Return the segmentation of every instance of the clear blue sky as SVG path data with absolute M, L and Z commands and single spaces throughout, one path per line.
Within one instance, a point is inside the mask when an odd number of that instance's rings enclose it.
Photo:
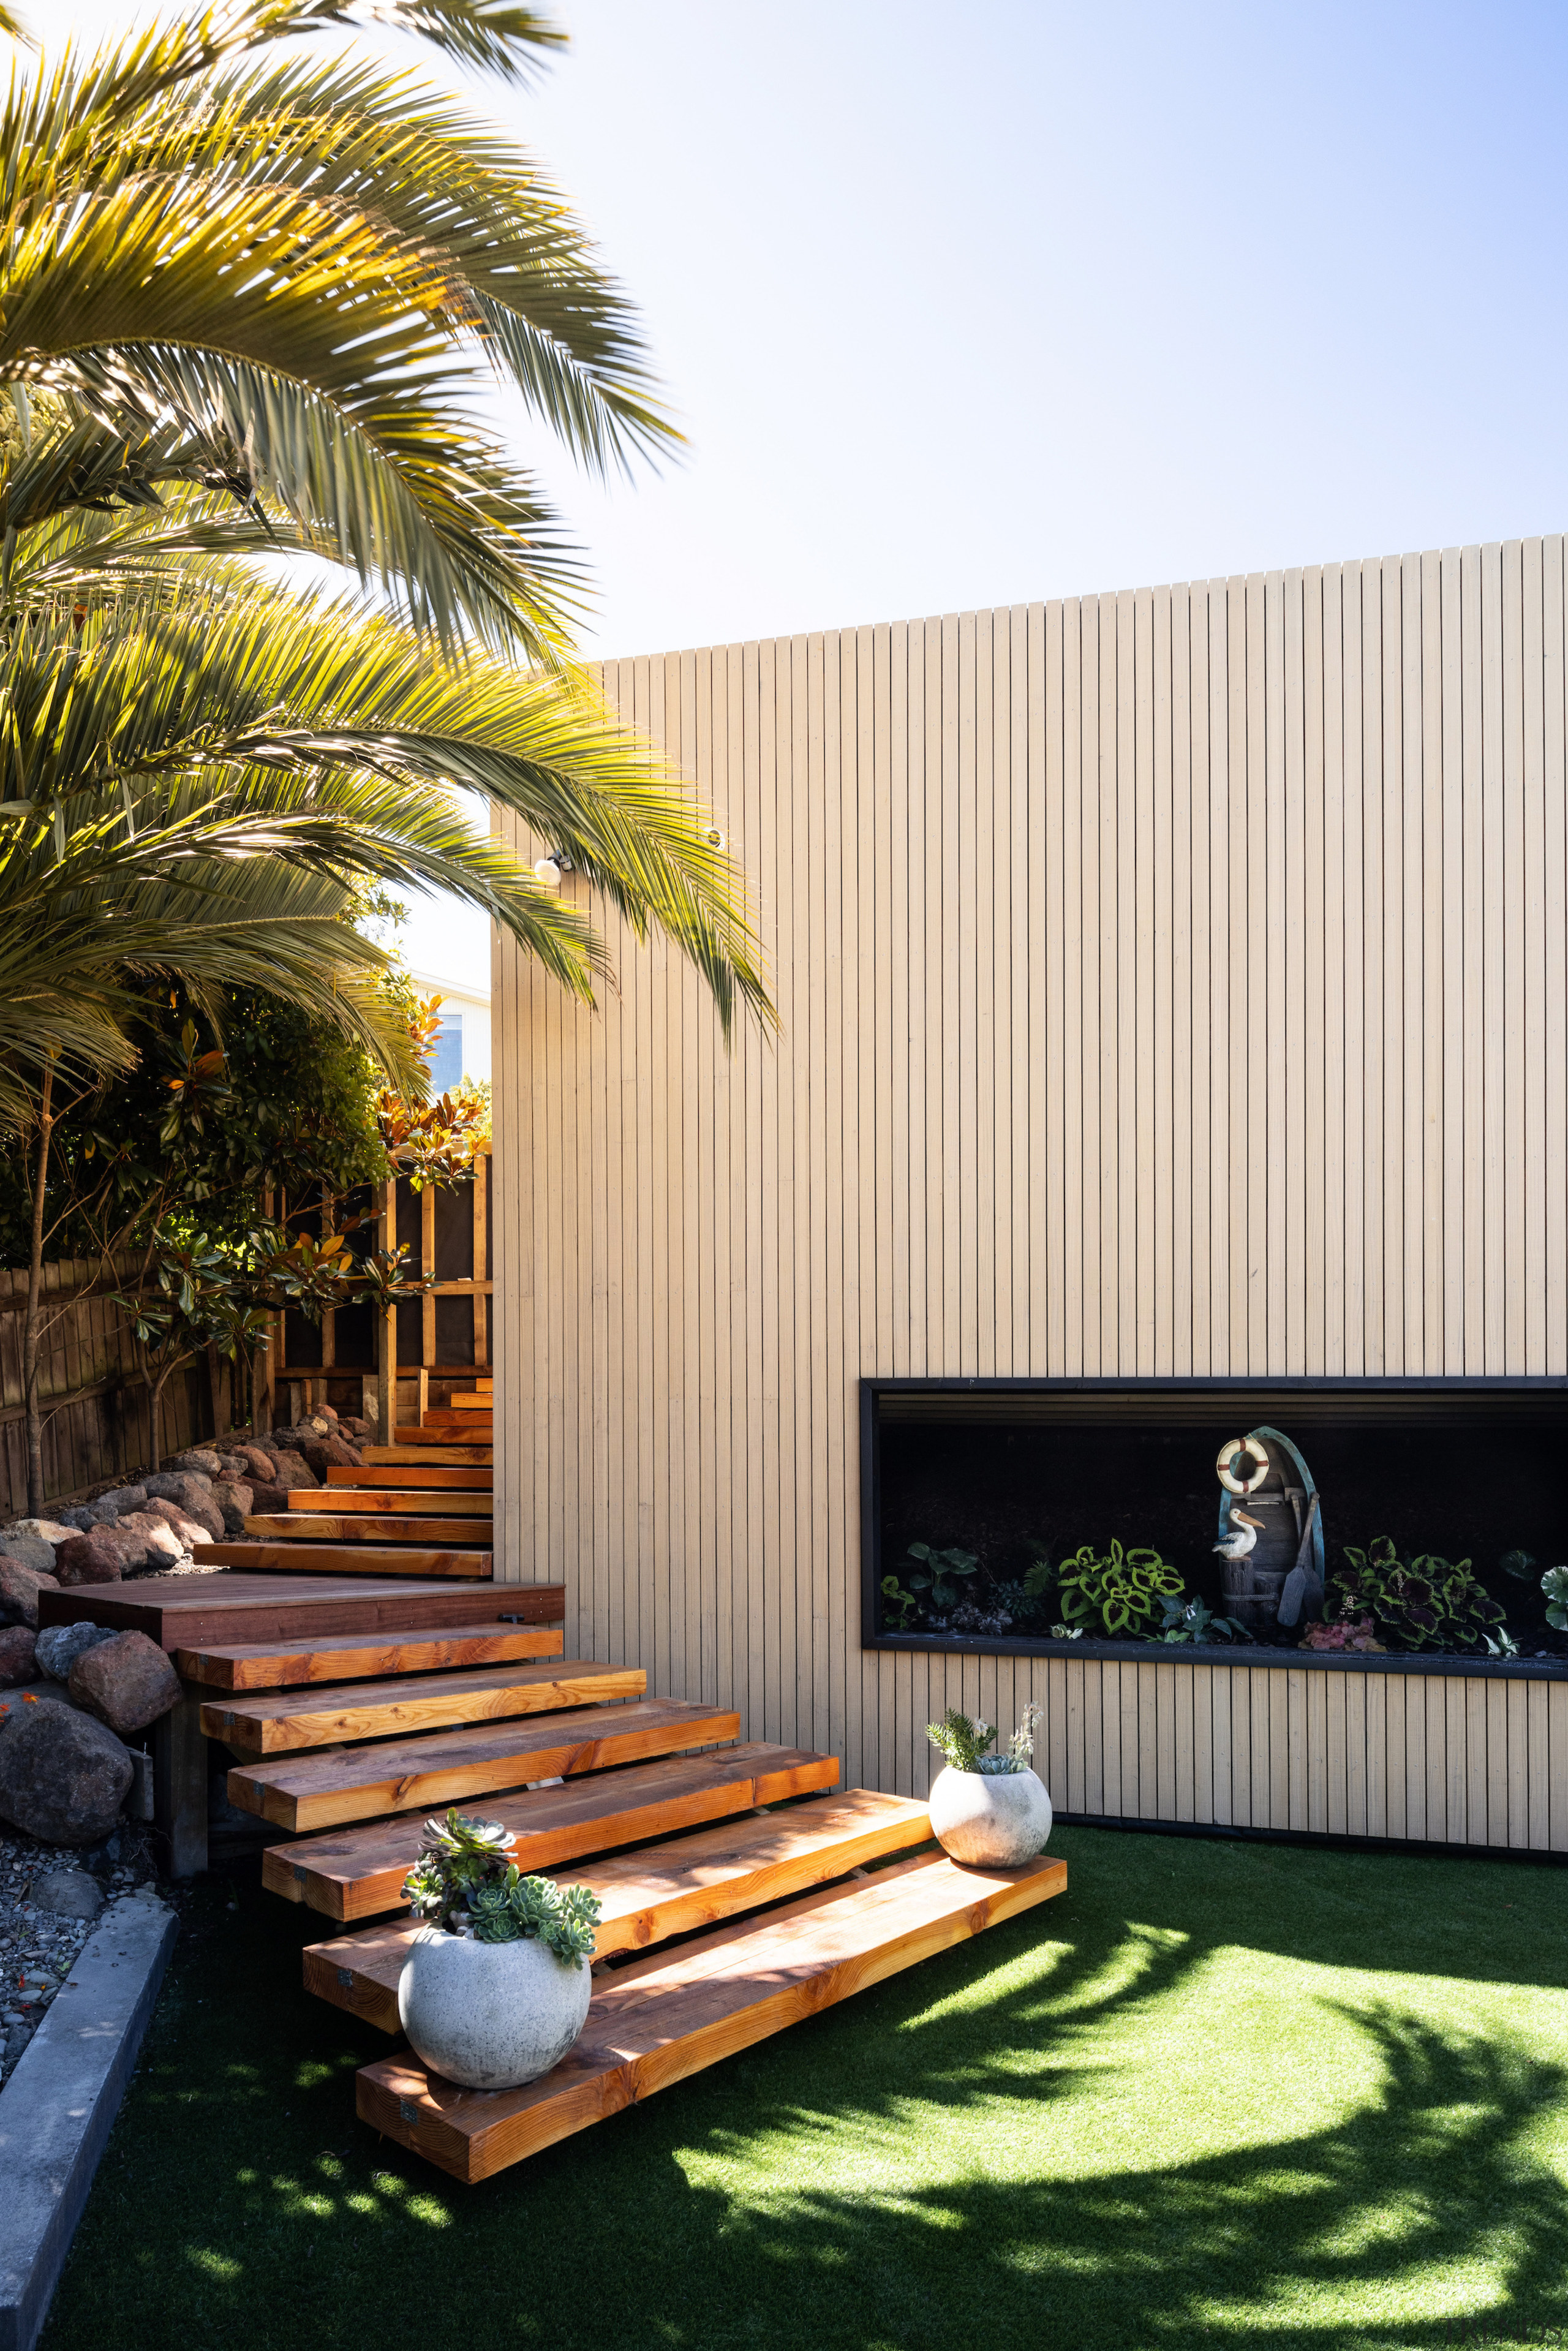
M 973 0 L 959 9 L 915 0 L 566 0 L 573 48 L 536 94 L 477 93 L 549 166 L 638 299 L 692 446 L 683 468 L 601 495 L 540 451 L 541 464 L 594 563 L 601 600 L 584 649 L 624 653 L 1552 529 L 1568 522 L 1568 9 L 1562 5 L 1119 5 L 1117 0 Z M 104 0 L 82 0 L 69 16 L 96 31 L 111 17 Z

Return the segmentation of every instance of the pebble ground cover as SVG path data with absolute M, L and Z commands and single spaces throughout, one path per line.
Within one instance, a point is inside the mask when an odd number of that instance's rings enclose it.
M 677 2351 L 935 2351 L 1010 2341 L 1104 2351 L 1220 2344 L 1359 2351 L 1568 2343 L 1568 1886 L 1561 1868 L 1061 1830 L 1051 1844 L 1072 1873 L 1067 1896 L 651 2100 L 475 2190 L 460 2188 L 354 2121 L 352 2070 L 389 2043 L 299 1990 L 298 1951 L 322 1923 L 258 1892 L 254 1865 L 196 1886 L 162 2004 L 57 2297 L 43 2351 L 245 2340 L 247 2351 L 383 2351 L 447 2340 L 594 2351 L 615 2340 Z

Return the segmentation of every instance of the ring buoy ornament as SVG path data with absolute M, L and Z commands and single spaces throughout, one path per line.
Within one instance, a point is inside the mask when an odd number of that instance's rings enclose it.
M 1234 1496 L 1248 1496 L 1260 1487 L 1269 1474 L 1270 1463 L 1267 1454 L 1250 1438 L 1237 1438 L 1229 1441 L 1221 1448 L 1217 1459 L 1217 1474 L 1223 1488 Z M 1250 1476 L 1238 1475 L 1231 1466 L 1244 1457 L 1248 1462 L 1256 1464 L 1255 1474 Z

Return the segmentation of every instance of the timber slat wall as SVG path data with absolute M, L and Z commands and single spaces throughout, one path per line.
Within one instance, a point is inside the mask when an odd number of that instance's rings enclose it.
M 1115 1708 L 1040 1661 L 861 1653 L 855 1382 L 858 1376 L 1561 1374 L 1568 1368 L 1568 857 L 1563 540 L 1552 538 L 731 646 L 607 665 L 605 689 L 707 792 L 756 884 L 785 1033 L 725 1052 L 699 984 L 663 949 L 615 942 L 622 993 L 586 1015 L 497 950 L 498 1540 L 505 1573 L 566 1577 L 573 1642 L 646 1664 L 661 1690 L 739 1705 L 747 1735 L 834 1748 L 851 1782 L 922 1792 L 932 1766 L 922 1726 L 951 1702 L 1009 1724 L 1031 1692 L 1049 1706 L 1049 1737 L 1126 1746 L 1143 1681 L 1112 1670 Z M 1492 1842 L 1516 1764 L 1528 1820 L 1545 1820 L 1545 1749 L 1511 1732 L 1515 1689 L 1454 1679 L 1437 1738 L 1426 1684 L 1421 1772 Z M 1285 1675 L 1251 1676 L 1279 1752 L 1246 1774 L 1248 1818 L 1287 1826 L 1295 1771 Z M 1323 1809 L 1355 1735 L 1327 1717 L 1336 1677 L 1316 1675 L 1330 1753 Z M 1388 1798 L 1375 1740 L 1365 1800 L 1390 1835 Z

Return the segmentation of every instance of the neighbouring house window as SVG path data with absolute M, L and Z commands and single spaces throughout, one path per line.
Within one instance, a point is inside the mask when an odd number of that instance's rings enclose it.
M 437 1095 L 459 1085 L 464 1071 L 463 1019 L 462 1014 L 443 1011 L 434 1044 L 432 1070 L 432 1091 Z

